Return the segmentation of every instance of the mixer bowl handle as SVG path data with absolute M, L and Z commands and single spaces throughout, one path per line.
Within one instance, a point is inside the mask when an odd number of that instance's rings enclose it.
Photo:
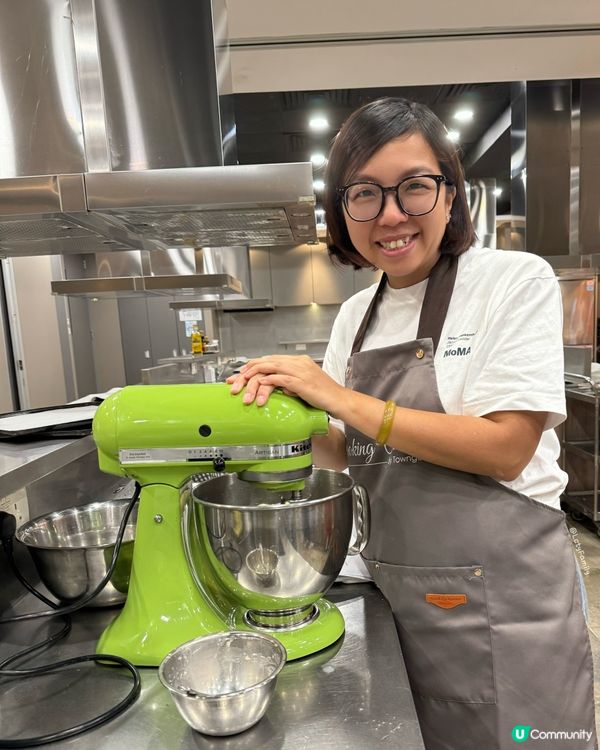
M 368 543 L 370 532 L 370 522 L 371 520 L 369 498 L 366 489 L 361 485 L 355 484 L 353 487 L 353 517 L 356 535 L 354 540 L 348 549 L 348 555 L 356 555 L 361 553 Z

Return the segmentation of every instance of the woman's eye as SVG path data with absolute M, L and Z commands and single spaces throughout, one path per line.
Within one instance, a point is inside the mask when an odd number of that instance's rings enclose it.
M 437 189 L 435 181 L 430 178 L 422 178 L 420 179 L 414 179 L 402 184 L 401 189 L 406 192 L 417 193 L 422 193 Z
M 373 199 L 376 195 L 376 190 L 371 187 L 367 186 L 362 186 L 364 187 L 357 188 L 349 193 L 349 199 L 352 201 Z

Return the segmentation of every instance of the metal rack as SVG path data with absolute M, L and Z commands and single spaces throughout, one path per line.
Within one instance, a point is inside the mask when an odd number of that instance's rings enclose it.
M 582 385 L 566 385 L 567 419 L 561 427 L 561 466 L 569 474 L 569 481 L 562 499 L 569 507 L 576 520 L 578 513 L 594 521 L 600 536 L 600 509 L 599 505 L 600 483 L 599 479 L 600 463 L 600 392 L 589 378 L 581 378 Z

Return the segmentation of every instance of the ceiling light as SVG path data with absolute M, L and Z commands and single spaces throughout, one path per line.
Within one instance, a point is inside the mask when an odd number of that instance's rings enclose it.
M 455 130 L 448 130 L 447 135 L 448 139 L 453 142 L 458 142 L 460 138 L 460 134 L 459 131 Z
M 327 119 L 323 116 L 318 115 L 310 118 L 309 123 L 309 128 L 316 131 L 323 131 L 329 129 L 329 123 Z
M 311 154 L 310 160 L 315 167 L 320 167 L 325 164 L 327 160 L 325 155 L 321 152 Z
M 502 188 L 498 187 L 496 187 L 493 192 L 495 193 L 493 194 L 497 197 L 501 196 L 503 191 Z
M 313 189 L 316 191 L 321 191 L 325 188 L 325 184 L 323 180 L 318 179 L 313 181 Z
M 472 110 L 468 109 L 463 109 L 457 111 L 454 116 L 454 120 L 455 119 L 461 122 L 468 122 L 472 120 L 474 114 Z

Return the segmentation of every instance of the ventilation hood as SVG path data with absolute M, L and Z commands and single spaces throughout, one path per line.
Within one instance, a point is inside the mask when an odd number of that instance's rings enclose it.
M 23 0 L 0 5 L 0 68 L 2 72 L 0 108 L 0 256 L 99 253 L 118 251 L 150 252 L 183 247 L 288 245 L 316 241 L 311 163 L 236 165 L 235 130 L 229 68 L 224 0 L 59 0 L 51 3 Z M 156 274 L 153 279 L 120 281 L 133 292 L 155 290 L 162 283 Z M 205 279 L 207 287 L 235 293 L 236 284 L 227 279 Z
M 189 307 L 199 304 L 209 307 L 216 307 L 216 302 L 240 301 L 246 304 L 252 296 L 249 250 L 247 246 L 196 248 L 190 247 L 162 250 L 96 254 L 77 265 L 82 256 L 71 256 L 65 260 L 65 268 L 70 275 L 80 269 L 79 277 L 50 282 L 53 294 L 97 300 L 102 299 L 115 299 L 145 296 L 161 296 L 191 299 L 183 305 Z
M 203 300 L 195 298 L 188 301 L 177 301 L 169 303 L 169 307 L 174 310 L 201 309 L 212 309 L 230 313 L 268 311 L 274 310 L 274 305 L 272 299 L 264 298 L 239 299 L 227 298 L 220 300 Z

